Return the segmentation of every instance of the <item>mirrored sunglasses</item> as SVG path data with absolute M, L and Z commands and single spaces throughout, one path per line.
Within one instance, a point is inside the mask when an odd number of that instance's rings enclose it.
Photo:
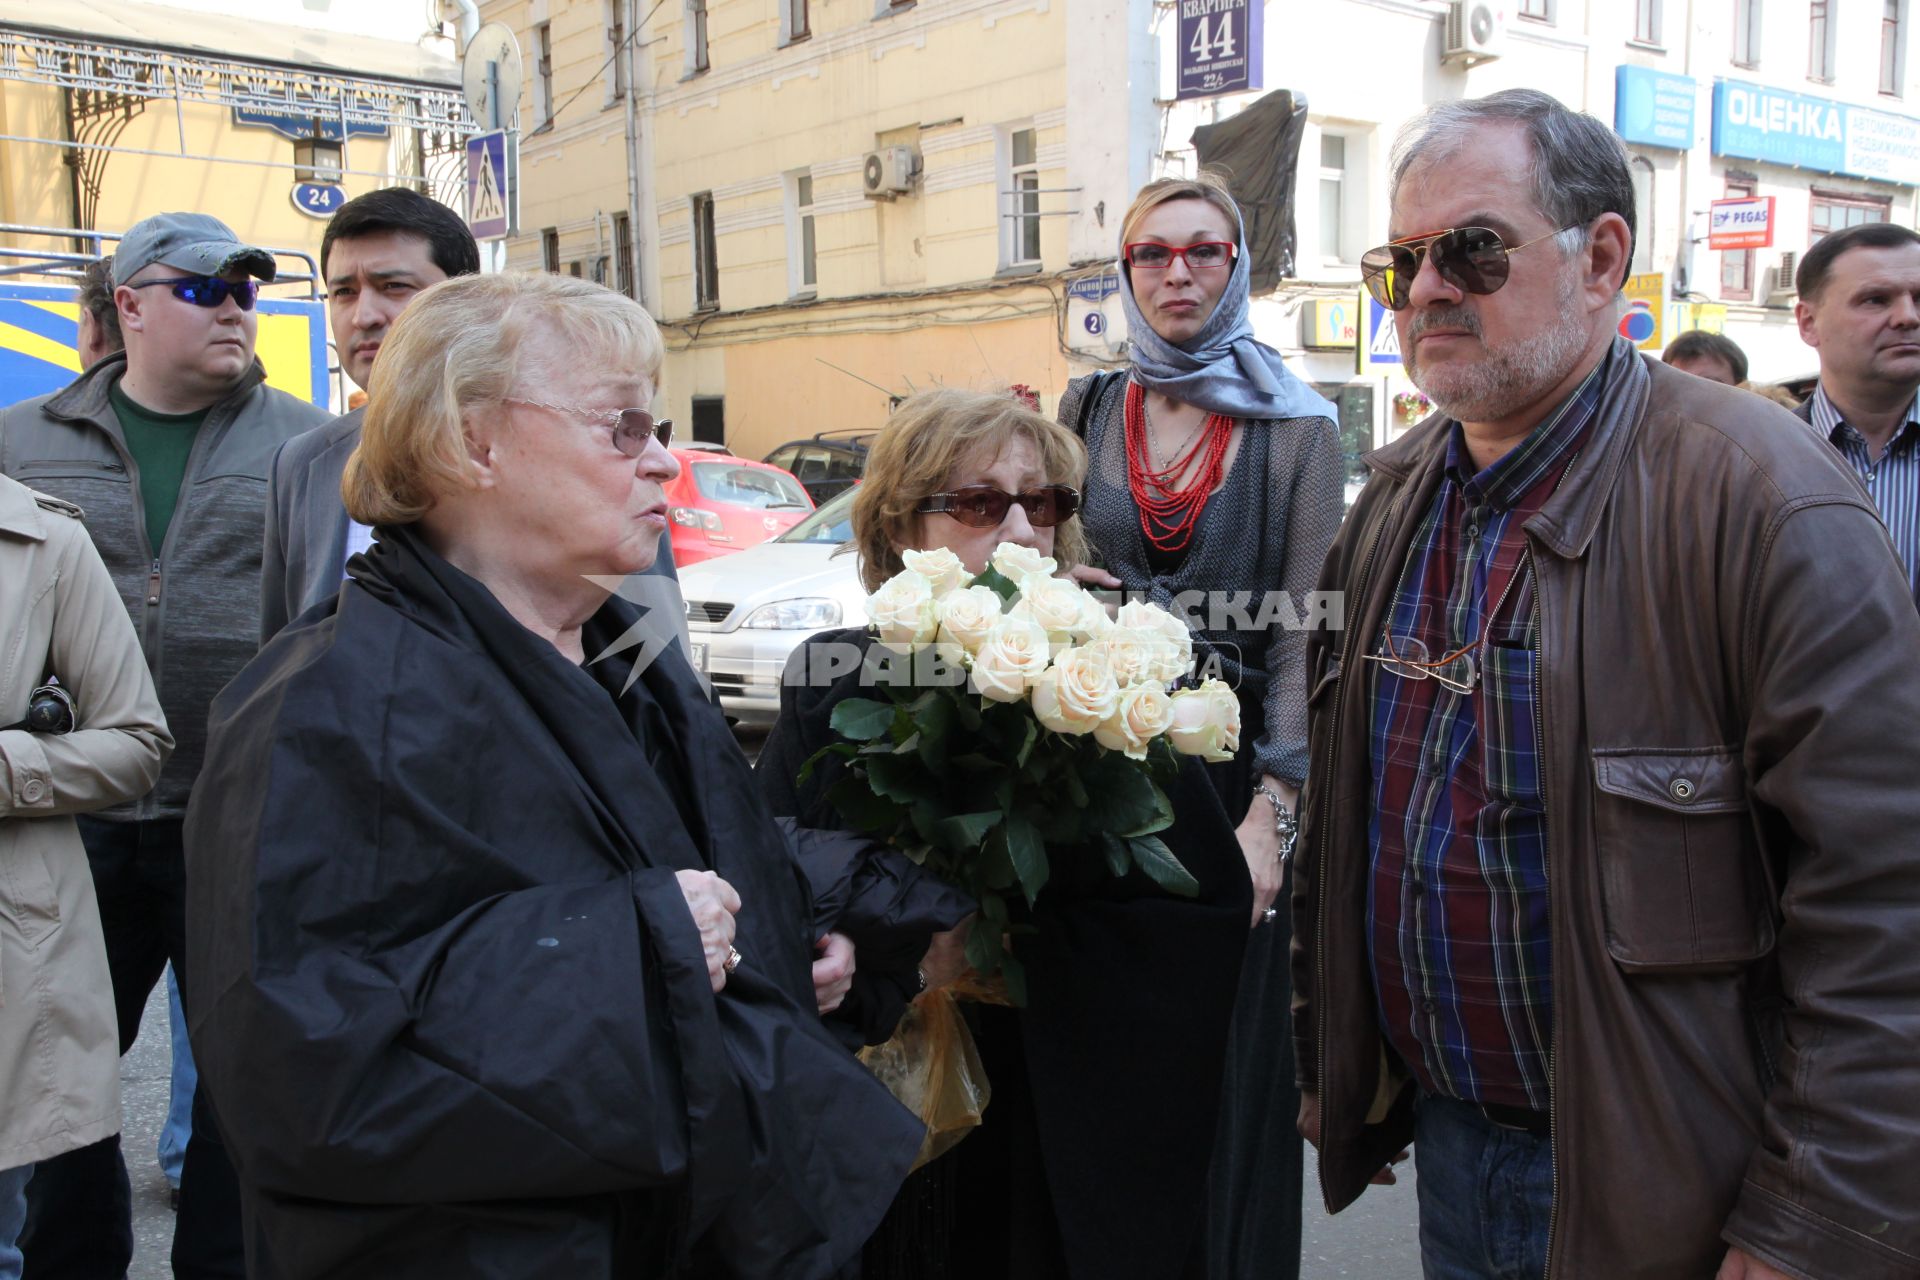
M 971 485 L 948 492 L 929 495 L 916 510 L 920 514 L 947 514 L 960 523 L 976 528 L 995 528 L 1002 523 L 1012 505 L 1018 502 L 1033 527 L 1049 527 L 1059 524 L 1076 513 L 1080 495 L 1070 487 L 1052 484 L 1012 495 L 991 485 Z
M 253 310 L 260 287 L 257 281 L 249 279 L 234 283 L 215 277 L 195 275 L 138 282 L 127 287 L 137 288 L 167 285 L 174 297 L 193 306 L 209 309 L 220 307 L 230 295 L 241 310 Z
M 1438 275 L 1456 288 L 1475 295 L 1489 295 L 1498 291 L 1510 278 L 1510 255 L 1573 228 L 1565 227 L 1509 249 L 1497 231 L 1486 227 L 1468 226 L 1403 238 L 1366 251 L 1361 258 L 1362 279 L 1376 303 L 1395 312 L 1409 306 L 1411 291 L 1423 257 L 1430 257 Z

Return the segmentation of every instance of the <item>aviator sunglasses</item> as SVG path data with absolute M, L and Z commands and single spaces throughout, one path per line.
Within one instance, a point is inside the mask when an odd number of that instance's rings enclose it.
M 1072 488 L 1058 485 L 1045 486 L 1012 495 L 991 485 L 980 484 L 967 486 L 948 492 L 929 495 L 915 511 L 919 514 L 946 514 L 966 526 L 985 529 L 1000 526 L 1012 504 L 1019 503 L 1033 527 L 1057 526 L 1077 512 L 1080 494 Z
M 1475 225 L 1409 236 L 1366 251 L 1361 258 L 1362 279 L 1373 299 L 1388 310 L 1399 311 L 1409 306 L 1411 290 L 1423 256 L 1429 256 L 1437 272 L 1448 283 L 1468 293 L 1485 296 L 1496 292 L 1507 282 L 1510 274 L 1510 255 L 1573 228 L 1563 228 L 1509 249 L 1496 230 Z
M 629 458 L 639 458 L 651 437 L 664 448 L 670 447 L 673 429 L 672 419 L 654 419 L 649 411 L 638 408 L 605 410 L 515 398 L 503 398 L 503 403 L 539 408 L 569 416 L 595 422 L 611 430 L 613 444 L 620 453 Z
M 209 309 L 220 307 L 230 295 L 242 311 L 254 309 L 260 285 L 257 281 L 250 279 L 234 283 L 215 277 L 196 275 L 148 280 L 126 286 L 135 289 L 162 285 L 168 286 L 174 297 L 193 306 Z

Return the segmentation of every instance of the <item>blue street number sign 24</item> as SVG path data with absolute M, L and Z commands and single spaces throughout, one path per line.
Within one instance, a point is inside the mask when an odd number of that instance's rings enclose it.
M 320 183 L 298 183 L 293 188 L 291 194 L 292 203 L 300 212 L 316 218 L 329 218 L 347 201 L 343 189 L 336 185 Z

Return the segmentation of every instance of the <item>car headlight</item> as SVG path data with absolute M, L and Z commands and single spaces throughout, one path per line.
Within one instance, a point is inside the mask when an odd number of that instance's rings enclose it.
M 752 612 L 741 625 L 745 628 L 783 630 L 815 630 L 838 625 L 843 617 L 839 602 L 829 599 L 811 599 L 803 598 L 782 601 L 760 607 Z

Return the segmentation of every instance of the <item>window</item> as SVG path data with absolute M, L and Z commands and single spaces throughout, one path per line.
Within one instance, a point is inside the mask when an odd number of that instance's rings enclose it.
M 607 0 L 609 12 L 609 24 L 607 32 L 609 61 L 607 84 L 609 102 L 621 101 L 625 97 L 627 85 L 627 67 L 626 32 L 624 8 L 626 0 Z
M 1634 42 L 1658 46 L 1661 42 L 1661 14 L 1662 0 L 1635 0 Z
M 710 310 L 719 307 L 714 204 L 712 192 L 695 194 L 691 199 L 693 262 L 695 282 L 696 310 Z
M 549 273 L 558 273 L 560 269 L 559 235 L 556 228 L 546 228 L 541 231 L 542 268 Z
M 1655 211 L 1655 171 L 1651 162 L 1644 156 L 1634 155 L 1630 157 L 1629 172 L 1634 192 L 1636 215 L 1632 270 L 1632 274 L 1646 274 L 1654 271 Z
M 694 396 L 692 400 L 692 441 L 724 445 L 725 431 L 724 397 L 712 396 Z
M 1901 35 L 1903 12 L 1906 0 L 1884 0 L 1881 35 L 1879 93 L 1894 96 L 1902 96 L 1904 73 L 1904 51 Z
M 810 172 L 803 170 L 788 174 L 789 293 L 795 296 L 806 296 L 814 293 L 817 283 L 816 251 L 813 179 Z
M 1319 215 L 1320 219 L 1319 244 L 1321 256 L 1334 261 L 1348 261 L 1348 255 L 1344 253 L 1343 231 L 1345 219 L 1344 193 L 1347 165 L 1347 139 L 1339 134 L 1322 133 L 1320 141 L 1321 157 Z
M 1840 192 L 1823 191 L 1817 188 L 1812 192 L 1809 247 L 1827 234 L 1849 227 L 1868 223 L 1889 221 L 1891 200 Z
M 1734 44 L 1732 62 L 1744 68 L 1757 68 L 1760 63 L 1761 39 L 1761 0 L 1734 0 Z
M 635 297 L 634 282 L 635 278 L 632 228 L 629 214 L 622 212 L 613 217 L 614 245 L 614 288 L 627 297 Z
M 1726 300 L 1749 301 L 1753 298 L 1753 266 L 1754 254 L 1752 250 L 1721 251 L 1721 296 Z M 1725 198 L 1746 198 L 1756 194 L 1753 182 L 1729 180 L 1725 188 Z
M 780 0 L 780 12 L 781 20 L 780 43 L 783 45 L 807 39 L 810 35 L 809 10 L 809 0 Z
M 543 122 L 551 119 L 554 110 L 552 46 L 550 24 L 542 23 L 535 27 L 535 45 L 537 56 L 534 89 L 536 115 Z
M 708 14 L 706 0 L 686 0 L 686 29 L 685 36 L 687 48 L 686 72 L 689 76 L 706 72 L 710 68 L 707 23 Z
M 1550 23 L 1552 19 L 1549 0 L 1520 0 L 1518 7 L 1518 17 Z
M 1834 25 L 1831 12 L 1832 0 L 1809 0 L 1809 47 L 1808 78 L 1830 84 L 1834 79 L 1835 50 Z
M 1002 179 L 1002 268 L 1038 264 L 1041 256 L 1039 185 L 1036 129 L 1027 126 L 1004 133 Z

